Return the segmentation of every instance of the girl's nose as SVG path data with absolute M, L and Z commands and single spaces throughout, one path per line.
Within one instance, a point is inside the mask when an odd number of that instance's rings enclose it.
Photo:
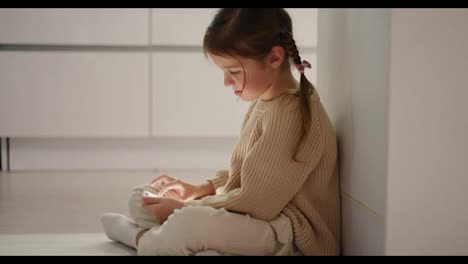
M 232 86 L 234 83 L 233 79 L 226 75 L 224 77 L 224 86 Z

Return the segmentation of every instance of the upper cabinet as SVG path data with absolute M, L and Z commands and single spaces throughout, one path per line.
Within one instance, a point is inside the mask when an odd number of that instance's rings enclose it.
M 317 9 L 313 8 L 286 8 L 286 11 L 290 14 L 293 25 L 293 32 L 296 43 L 298 47 L 307 48 L 315 48 L 317 45 Z
M 191 9 L 187 8 L 174 9 L 166 8 L 162 9 L 156 8 L 152 10 L 152 39 L 151 43 L 154 45 L 197 46 L 201 46 L 203 41 L 203 37 L 206 29 L 217 10 L 212 8 L 208 9 L 198 8 Z
M 59 9 L 55 8 L 51 9 L 26 8 L 14 9 L 9 8 L 5 9 L 0 9 L 0 44 L 43 44 L 66 45 L 149 45 L 149 9 L 119 9 L 105 8 L 83 9 L 79 8 L 73 9 Z

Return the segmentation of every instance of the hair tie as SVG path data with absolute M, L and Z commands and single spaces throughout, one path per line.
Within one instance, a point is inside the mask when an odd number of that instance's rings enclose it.
M 301 64 L 296 64 L 296 67 L 298 71 L 302 74 L 304 74 L 305 67 L 306 68 L 311 68 L 311 64 L 308 61 L 304 60 L 303 60 Z

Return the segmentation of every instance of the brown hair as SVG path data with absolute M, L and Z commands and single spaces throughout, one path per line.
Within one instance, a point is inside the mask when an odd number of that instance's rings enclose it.
M 225 8 L 219 10 L 206 31 L 203 42 L 203 50 L 206 57 L 208 52 L 212 54 L 237 56 L 259 60 L 263 60 L 270 52 L 274 46 L 280 46 L 284 48 L 285 52 L 285 59 L 282 67 L 290 67 L 289 58 L 293 61 L 295 65 L 303 64 L 293 37 L 292 21 L 288 13 L 283 8 Z M 296 156 L 298 149 L 308 132 L 310 127 L 311 119 L 309 108 L 310 102 L 310 96 L 315 90 L 314 86 L 310 83 L 304 74 L 301 74 L 300 81 L 300 89 L 288 91 L 289 94 L 297 94 L 300 98 L 300 105 L 302 116 L 302 136 L 296 147 L 296 153 L 292 159 L 297 162 Z

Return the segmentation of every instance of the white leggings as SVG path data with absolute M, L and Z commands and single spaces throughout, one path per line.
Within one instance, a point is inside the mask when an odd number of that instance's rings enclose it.
M 207 206 L 189 206 L 178 209 L 161 225 L 155 222 L 149 213 L 141 204 L 141 195 L 143 190 L 153 190 L 152 185 L 142 185 L 134 189 L 129 202 L 130 215 L 139 226 L 148 230 L 140 239 L 137 251 L 138 255 L 193 255 L 210 249 L 226 255 L 294 255 L 292 224 L 288 218 L 282 214 L 270 222 L 259 220 L 246 215 L 229 212 L 223 208 L 217 209 Z

